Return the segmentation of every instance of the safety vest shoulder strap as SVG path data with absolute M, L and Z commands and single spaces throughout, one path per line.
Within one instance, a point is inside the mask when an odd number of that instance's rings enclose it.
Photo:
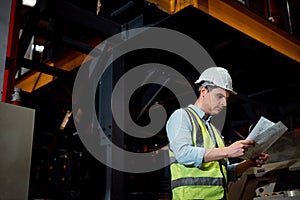
M 201 130 L 199 125 L 197 125 L 198 123 L 198 121 L 196 117 L 192 112 L 189 107 L 185 107 L 184 109 L 187 113 L 189 117 L 190 121 L 192 125 L 192 130 L 191 135 L 192 133 L 193 146 L 204 147 L 203 138 L 201 133 L 203 131 Z
M 224 147 L 224 141 L 221 135 L 218 130 L 213 124 L 209 123 L 209 124 L 211 127 L 213 131 L 213 133 L 216 139 L 216 141 L 219 147 Z M 190 112 L 194 117 L 197 121 L 200 126 L 204 127 L 205 125 L 204 123 L 198 115 L 195 110 L 191 109 L 193 108 L 188 107 L 188 109 Z

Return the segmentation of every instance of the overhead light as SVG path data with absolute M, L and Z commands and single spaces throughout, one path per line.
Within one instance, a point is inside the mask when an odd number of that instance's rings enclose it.
M 26 6 L 33 7 L 35 6 L 36 2 L 36 0 L 22 0 L 22 4 Z
M 33 49 L 38 52 L 41 53 L 42 53 L 44 49 L 44 45 L 40 45 L 34 44 L 32 45 L 32 49 Z

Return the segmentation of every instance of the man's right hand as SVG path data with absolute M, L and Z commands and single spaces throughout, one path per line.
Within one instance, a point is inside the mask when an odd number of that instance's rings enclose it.
M 227 157 L 232 158 L 234 158 L 244 156 L 245 152 L 249 149 L 247 148 L 254 147 L 255 145 L 255 141 L 253 140 L 240 140 L 235 142 L 226 148 L 227 152 Z

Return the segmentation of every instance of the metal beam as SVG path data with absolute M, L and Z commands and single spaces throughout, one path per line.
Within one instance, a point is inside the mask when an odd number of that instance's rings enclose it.
M 48 65 L 34 61 L 27 59 L 23 58 L 21 61 L 22 65 L 22 67 L 35 71 L 40 72 L 57 77 L 66 77 L 70 75 L 70 72 L 65 70 L 59 69 L 61 68 L 52 67 Z
M 117 34 L 117 33 L 121 32 L 121 25 L 113 21 L 108 19 L 101 16 L 95 15 L 97 14 L 90 11 L 83 9 L 65 1 L 57 0 L 55 2 L 55 10 L 57 14 L 66 19 L 68 19 L 78 23 L 94 30 L 107 35 L 110 36 Z
M 235 1 L 229 0 L 198 0 L 198 3 L 195 7 L 207 13 L 253 38 L 272 48 L 296 61 L 300 63 L 300 40 L 294 37 L 282 29 L 263 18 L 259 16 L 255 13 L 246 8 L 246 7 Z
M 0 90 L 0 99 L 2 99 L 3 85 L 4 81 L 5 67 L 6 59 L 6 55 L 8 40 L 9 26 L 10 18 L 10 14 L 12 2 L 11 0 L 5 0 L 1 2 L 0 21 L 1 21 L 0 26 L 0 33 L 1 37 L 0 44 L 1 48 L 0 49 Z
M 59 35 L 53 32 L 48 31 L 44 30 L 37 30 L 37 33 L 36 31 L 35 36 L 43 38 L 49 41 L 52 41 L 61 42 L 64 44 L 65 44 L 73 49 L 81 52 L 87 54 L 88 54 L 95 48 L 92 46 L 77 40 L 75 40 L 69 37 Z

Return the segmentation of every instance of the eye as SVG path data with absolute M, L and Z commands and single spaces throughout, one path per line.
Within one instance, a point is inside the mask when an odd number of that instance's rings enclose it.
M 225 97 L 223 94 L 218 94 L 216 95 L 218 99 L 221 99 Z

